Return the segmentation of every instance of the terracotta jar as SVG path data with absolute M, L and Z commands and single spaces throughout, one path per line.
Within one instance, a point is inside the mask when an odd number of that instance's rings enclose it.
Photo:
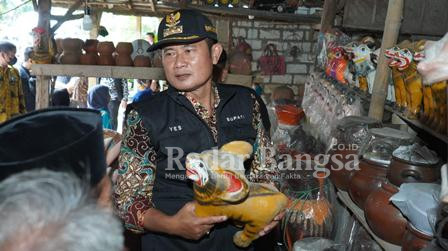
M 229 59 L 229 73 L 236 74 L 246 75 L 250 75 L 252 73 L 251 64 L 251 59 L 249 55 L 244 53 L 240 51 L 235 51 L 230 54 Z
M 428 246 L 431 241 L 432 241 L 433 237 L 425 234 L 415 229 L 409 222 L 406 227 L 406 229 L 402 242 L 402 251 L 418 251 Z
M 98 40 L 94 39 L 87 39 L 85 43 L 84 44 L 83 48 L 85 52 L 85 54 L 81 55 L 80 59 L 80 63 L 84 65 L 96 65 L 98 62 L 98 58 L 99 58 L 97 50 Z
M 91 53 L 97 53 L 97 49 L 99 41 L 96 39 L 87 39 L 84 44 L 84 46 L 83 48 L 86 53 L 86 54 Z
M 59 38 L 57 38 L 56 40 L 55 38 L 56 49 L 57 51 L 54 57 L 55 57 L 55 61 L 56 63 L 60 63 L 60 56 L 61 56 L 63 51 L 62 47 L 62 43 L 63 39 Z
M 61 42 L 61 43 L 63 51 L 60 57 L 59 58 L 60 63 L 63 64 L 79 64 L 80 62 L 80 57 L 82 53 L 82 51 L 83 41 L 79 39 L 67 38 Z
M 431 183 L 437 181 L 440 177 L 440 167 L 439 160 L 435 152 L 432 151 L 425 147 L 418 144 L 414 144 L 410 146 L 403 146 L 397 149 L 393 152 L 391 164 L 390 164 L 387 176 L 391 183 L 399 187 L 403 183 L 409 183 L 413 182 L 424 183 Z M 423 154 L 426 157 L 422 157 Z
M 354 172 L 350 181 L 348 189 L 350 196 L 357 206 L 364 210 L 365 206 L 365 202 L 371 192 L 372 192 L 380 187 L 382 182 L 386 181 L 387 167 L 386 165 L 366 159 L 361 159 L 359 163 L 359 170 Z
M 389 200 L 393 195 L 399 191 L 399 188 L 387 182 L 381 182 L 381 188 L 377 189 L 370 193 L 366 201 L 364 210 L 366 219 L 371 229 L 377 236 L 386 241 L 396 245 L 401 245 L 402 240 L 406 227 L 407 221 L 401 213 L 399 209 L 394 206 Z
M 133 62 L 131 56 L 132 51 L 133 53 L 133 48 L 131 43 L 123 42 L 119 42 L 121 43 L 118 43 L 115 51 L 117 54 L 116 58 L 115 56 L 115 61 L 116 65 L 121 66 L 133 66 Z
M 96 65 L 98 61 L 98 55 L 90 53 L 88 54 L 84 54 L 80 56 L 80 64 L 85 65 Z
M 151 62 L 149 57 L 147 56 L 139 55 L 134 58 L 134 66 L 139 67 L 149 67 L 151 66 Z
M 330 170 L 330 177 L 329 175 L 331 181 L 337 188 L 342 190 L 347 191 L 351 177 L 353 174 L 355 161 L 354 156 L 358 157 L 357 156 L 357 150 L 352 150 L 347 146 L 343 145 L 344 149 L 339 150 L 339 149 L 334 150 L 330 150 L 329 153 L 330 158 L 326 168 Z
M 115 49 L 114 44 L 111 42 L 99 42 L 98 45 L 97 49 L 99 53 L 98 64 L 99 65 L 114 65 L 115 63 L 115 61 L 112 55 Z

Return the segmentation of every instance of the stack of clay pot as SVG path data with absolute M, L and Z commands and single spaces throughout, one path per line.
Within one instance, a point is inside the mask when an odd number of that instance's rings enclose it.
M 115 46 L 114 46 L 113 42 L 99 42 L 98 45 L 97 49 L 99 53 L 98 64 L 99 65 L 115 65 L 115 61 L 112 54 L 115 50 Z
M 73 38 L 65 38 L 61 43 L 63 51 L 59 58 L 59 62 L 62 64 L 79 64 L 80 62 L 80 58 L 82 53 L 83 41 L 79 39 Z
M 96 65 L 98 62 L 99 57 L 98 56 L 97 48 L 98 44 L 98 40 L 94 39 L 87 39 L 85 43 L 84 44 L 83 48 L 85 52 L 85 54 L 81 55 L 80 59 L 80 63 L 84 65 Z
M 116 52 L 115 63 L 118 66 L 133 66 L 133 62 L 131 56 L 133 49 L 132 43 L 124 42 L 119 42 L 117 45 L 115 52 Z

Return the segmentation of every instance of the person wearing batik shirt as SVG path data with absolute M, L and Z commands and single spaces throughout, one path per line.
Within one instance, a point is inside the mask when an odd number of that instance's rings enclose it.
M 114 199 L 116 210 L 125 223 L 125 227 L 135 232 L 142 233 L 142 250 L 180 250 L 222 250 L 226 251 L 243 250 L 232 243 L 232 237 L 239 229 L 228 222 L 226 216 L 198 217 L 194 214 L 193 190 L 185 175 L 185 156 L 191 152 L 199 152 L 223 145 L 234 140 L 245 140 L 254 146 L 254 154 L 246 164 L 249 179 L 254 182 L 270 183 L 278 172 L 273 163 L 262 161 L 262 149 L 270 146 L 269 134 L 269 121 L 262 119 L 267 112 L 265 105 L 252 89 L 240 86 L 212 83 L 212 65 L 217 63 L 223 48 L 217 41 L 216 30 L 208 18 L 198 11 L 182 9 L 169 14 L 164 18 L 159 26 L 159 40 L 150 50 L 161 49 L 163 66 L 169 86 L 168 90 L 155 94 L 148 100 L 131 104 L 127 110 L 120 155 L 118 174 L 114 190 Z M 264 235 L 277 225 L 283 214 L 279 214 L 259 235 Z M 179 157 L 180 166 L 173 163 L 172 157 Z M 182 149 L 183 155 L 178 152 L 174 153 L 173 148 Z
M 16 46 L 8 41 L 0 41 L 0 64 L 1 68 L 0 75 L 0 123 L 4 122 L 14 116 L 21 114 L 26 113 L 26 108 L 22 85 L 20 75 L 18 70 L 12 66 L 17 62 L 17 58 L 15 57 L 16 51 Z

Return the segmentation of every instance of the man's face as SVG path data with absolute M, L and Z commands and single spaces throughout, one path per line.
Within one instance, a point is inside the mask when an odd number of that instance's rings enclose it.
M 214 44 L 211 50 L 210 50 L 207 44 L 206 39 L 192 44 L 168 46 L 162 49 L 162 61 L 166 77 L 168 81 L 172 86 L 181 91 L 194 91 L 211 80 L 213 64 L 217 62 L 223 47 L 219 44 Z
M 0 52 L 0 63 L 3 67 L 8 65 L 15 58 L 16 50 L 12 50 L 14 51 L 4 52 Z

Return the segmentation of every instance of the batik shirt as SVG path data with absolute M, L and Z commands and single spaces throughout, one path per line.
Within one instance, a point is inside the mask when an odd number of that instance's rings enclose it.
M 126 228 L 138 233 L 144 232 L 143 225 L 143 217 L 146 211 L 154 206 L 151 202 L 156 170 L 156 151 L 150 139 L 144 126 L 142 118 L 136 110 L 131 110 L 128 115 L 123 133 L 123 140 L 119 160 L 119 167 L 118 176 L 114 192 L 114 197 L 116 209 L 121 218 L 124 220 Z M 260 112 L 260 104 L 254 95 L 251 96 L 254 100 L 252 127 L 258 132 L 254 146 L 254 159 L 250 171 L 249 179 L 253 182 L 270 183 L 275 175 L 277 175 L 277 170 L 272 161 L 261 161 L 261 149 L 271 146 L 270 139 L 263 125 Z M 215 111 L 220 101 L 218 89 L 214 86 L 214 108 L 211 114 L 208 111 L 202 104 L 190 96 L 186 96 L 193 106 L 196 112 L 207 124 L 213 136 L 215 143 L 217 142 L 218 133 L 216 121 L 217 121 Z
M 16 115 L 22 114 L 26 112 L 26 107 L 25 102 L 20 75 L 17 69 L 9 65 L 6 67 L 0 68 L 0 123 L 5 121 Z

